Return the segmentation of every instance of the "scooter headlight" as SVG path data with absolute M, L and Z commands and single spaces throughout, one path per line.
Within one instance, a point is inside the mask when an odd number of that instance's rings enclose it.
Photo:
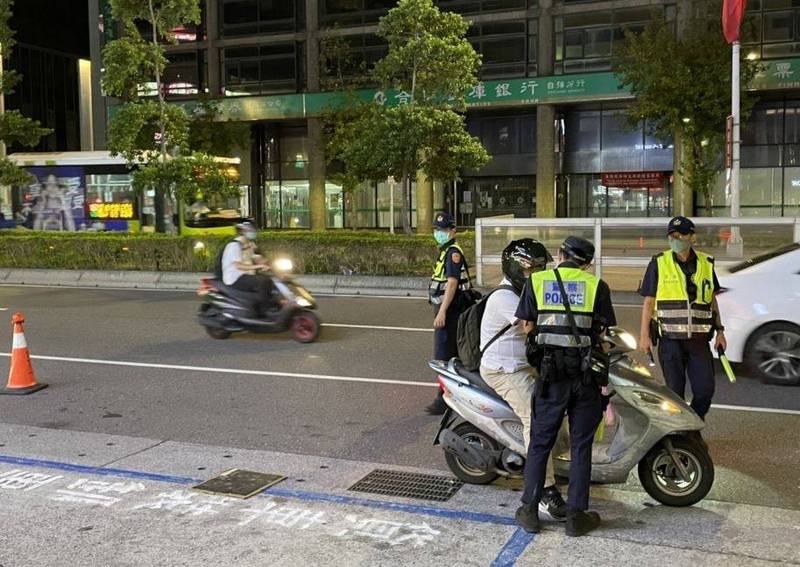
M 293 263 L 290 259 L 286 258 L 278 258 L 271 264 L 275 271 L 282 272 L 291 272 L 293 269 Z
M 307 299 L 303 297 L 301 297 L 297 299 L 297 304 L 298 306 L 308 308 L 312 307 L 312 303 Z
M 666 413 L 673 415 L 681 413 L 682 409 L 676 403 L 657 395 L 643 391 L 637 390 L 632 392 L 635 400 L 643 406 L 653 409 L 657 408 Z

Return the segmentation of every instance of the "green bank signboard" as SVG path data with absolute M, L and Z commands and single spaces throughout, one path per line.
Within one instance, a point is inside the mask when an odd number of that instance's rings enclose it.
M 618 78 L 611 72 L 486 81 L 478 84 L 466 94 L 466 103 L 469 108 L 489 107 L 496 108 L 545 104 L 557 104 L 609 100 L 630 98 L 630 93 L 621 87 Z M 221 120 L 247 121 L 315 117 L 355 100 L 367 101 L 371 100 L 387 106 L 396 106 L 409 103 L 410 97 L 408 93 L 400 91 L 361 90 L 352 94 L 336 93 L 310 93 L 262 96 L 228 97 L 217 102 Z M 775 90 L 800 88 L 800 58 L 763 62 L 750 90 Z M 187 108 L 194 107 L 193 103 L 186 103 Z

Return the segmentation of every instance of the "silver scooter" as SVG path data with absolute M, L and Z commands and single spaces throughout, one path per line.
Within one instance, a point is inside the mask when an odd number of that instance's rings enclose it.
M 595 438 L 592 461 L 592 481 L 604 484 L 625 483 L 631 470 L 638 465 L 638 476 L 646 492 L 657 501 L 670 506 L 691 506 L 706 496 L 714 482 L 714 466 L 705 444 L 693 433 L 703 429 L 704 423 L 681 398 L 653 378 L 648 368 L 635 361 L 629 354 L 636 346 L 635 338 L 621 328 L 611 328 L 604 339 L 610 348 L 609 392 L 616 415 L 615 425 L 601 428 L 602 438 Z M 524 469 L 525 457 L 522 423 L 508 404 L 475 372 L 468 372 L 455 357 L 448 362 L 431 361 L 428 365 L 439 374 L 439 381 L 448 407 L 434 442 L 442 446 L 448 466 L 459 479 L 472 484 L 488 484 L 500 476 L 520 477 Z M 553 451 L 555 473 L 568 478 L 570 455 L 566 417 Z

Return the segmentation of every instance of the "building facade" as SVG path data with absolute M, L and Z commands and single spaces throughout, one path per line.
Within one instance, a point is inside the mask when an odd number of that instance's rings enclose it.
M 430 218 L 434 209 L 446 208 L 455 213 L 460 225 L 469 226 L 479 217 L 511 214 L 520 217 L 666 217 L 678 210 L 699 211 L 703 205 L 685 191 L 674 171 L 675 146 L 672 139 L 655 139 L 644 124 L 631 130 L 623 115 L 630 98 L 610 71 L 612 50 L 627 29 L 642 29 L 653 17 L 663 17 L 680 31 L 691 0 L 438 0 L 439 8 L 462 13 L 470 22 L 469 39 L 482 55 L 481 83 L 468 95 L 467 128 L 483 142 L 493 159 L 479 171 L 464 171 L 458 180 L 433 182 L 419 178 L 412 188 L 408 209 L 412 225 Z M 401 224 L 401 191 L 388 180 L 345 193 L 327 176 L 321 150 L 319 112 L 334 94 L 326 91 L 325 38 L 338 37 L 345 41 L 353 69 L 367 68 L 386 53 L 386 46 L 376 34 L 378 21 L 397 0 L 202 0 L 202 24 L 177 31 L 178 45 L 168 47 L 167 98 L 177 101 L 191 99 L 203 91 L 222 98 L 220 105 L 226 118 L 251 122 L 251 147 L 242 152 L 242 179 L 248 190 L 247 210 L 263 227 L 286 228 L 383 228 Z M 748 56 L 766 62 L 757 84 L 761 100 L 743 130 L 742 167 L 742 213 L 765 216 L 795 215 L 800 199 L 800 64 L 800 11 L 791 0 L 751 0 L 748 4 L 748 24 L 754 31 L 744 48 Z M 95 107 L 93 116 L 95 148 L 103 148 L 109 104 L 99 90 L 100 52 L 110 33 L 107 0 L 89 0 Z M 403 104 L 402 93 L 372 91 L 370 95 L 386 104 Z M 715 214 L 724 213 L 726 200 L 723 180 L 714 192 Z

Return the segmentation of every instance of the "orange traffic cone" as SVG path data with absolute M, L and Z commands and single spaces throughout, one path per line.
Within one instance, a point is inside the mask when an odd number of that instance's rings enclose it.
M 45 383 L 37 383 L 33 370 L 23 328 L 24 318 L 23 313 L 17 313 L 13 315 L 12 321 L 14 326 L 11 365 L 7 387 L 0 389 L 0 394 L 18 395 L 29 394 L 47 387 Z

